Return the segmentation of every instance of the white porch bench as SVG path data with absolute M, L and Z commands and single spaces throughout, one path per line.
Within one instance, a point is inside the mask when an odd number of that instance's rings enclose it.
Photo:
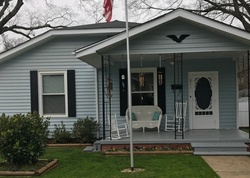
M 141 105 L 139 106 L 132 106 L 131 111 L 132 109 L 132 128 L 143 128 L 143 132 L 145 132 L 145 128 L 153 128 L 157 127 L 158 129 L 158 133 L 160 130 L 160 126 L 162 118 L 162 110 L 158 106 L 146 105 Z M 128 125 L 129 126 L 130 126 L 129 113 L 128 108 L 126 111 L 126 121 Z

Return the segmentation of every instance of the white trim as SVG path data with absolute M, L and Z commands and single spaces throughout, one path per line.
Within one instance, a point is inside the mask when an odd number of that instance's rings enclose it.
M 137 73 L 144 72 L 153 73 L 154 85 L 154 92 L 153 90 L 154 94 L 154 105 L 156 105 L 157 107 L 158 103 L 158 99 L 157 84 L 157 68 L 131 68 L 131 73 Z
M 38 72 L 38 98 L 39 110 L 39 114 L 44 116 L 45 117 L 68 117 L 68 91 L 67 82 L 68 84 L 67 77 L 67 71 L 43 71 L 41 72 L 42 71 Z M 44 115 L 43 110 L 43 100 L 42 93 L 43 87 L 42 76 L 45 75 L 55 75 L 53 74 L 63 75 L 64 79 L 64 88 L 65 104 L 65 114 L 61 115 Z
M 189 99 L 188 98 L 189 112 L 189 127 L 190 129 L 194 129 L 193 124 L 193 114 L 192 116 L 193 110 L 192 112 L 193 106 L 193 101 L 192 103 L 193 97 L 192 99 L 193 93 L 193 88 L 192 84 L 191 79 L 194 75 L 200 75 L 211 74 L 215 76 L 215 79 L 218 81 L 214 81 L 215 85 L 214 92 L 216 98 L 215 99 L 217 100 L 215 109 L 214 113 L 216 120 L 215 129 L 219 129 L 220 125 L 220 121 L 219 106 L 219 84 L 218 71 L 202 71 L 200 72 L 188 72 L 188 80 L 189 82 L 188 87 L 189 85 L 188 89 Z
M 170 21 L 174 19 L 181 18 L 185 20 L 193 22 L 203 26 L 217 31 L 223 34 L 227 34 L 231 36 L 232 37 L 237 38 L 237 37 L 247 41 L 250 45 L 250 37 L 249 33 L 243 30 L 235 28 L 236 27 L 231 27 L 228 25 L 193 13 L 182 9 L 179 9 L 172 12 L 155 19 L 130 29 L 129 33 L 129 37 L 132 37 L 138 34 L 153 28 L 157 26 Z M 98 51 L 102 49 L 110 46 L 125 39 L 126 38 L 126 34 L 127 33 L 123 32 L 115 36 L 92 45 L 75 51 L 76 58 L 80 58 L 94 53 L 98 53 Z

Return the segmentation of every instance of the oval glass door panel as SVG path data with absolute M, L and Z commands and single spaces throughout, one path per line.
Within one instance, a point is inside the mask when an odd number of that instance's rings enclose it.
M 195 93 L 196 103 L 199 108 L 203 110 L 206 110 L 210 105 L 212 97 L 212 91 L 211 86 L 208 79 L 204 77 L 202 77 L 197 81 L 195 89 Z

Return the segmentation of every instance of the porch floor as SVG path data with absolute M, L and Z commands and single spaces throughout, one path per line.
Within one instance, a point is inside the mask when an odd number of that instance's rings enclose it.
M 206 142 L 237 142 L 250 143 L 249 134 L 245 132 L 238 129 L 230 129 L 208 130 L 188 130 L 184 132 L 184 138 L 183 140 L 181 136 L 177 136 L 176 140 L 175 138 L 175 132 L 173 131 L 163 131 L 157 132 L 156 130 L 150 129 L 146 129 L 145 132 L 141 132 L 143 131 L 139 129 L 137 130 L 133 130 L 133 143 L 136 144 L 153 144 L 174 143 L 181 143 Z M 129 144 L 130 139 L 128 138 L 121 138 L 123 139 L 115 140 L 106 139 L 100 141 L 100 144 Z M 179 133 L 177 132 L 177 134 L 181 134 Z

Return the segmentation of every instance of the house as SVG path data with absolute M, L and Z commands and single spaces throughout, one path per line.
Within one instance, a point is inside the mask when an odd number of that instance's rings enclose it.
M 136 105 L 139 103 L 146 103 L 150 95 L 150 99 L 148 103 L 160 106 L 164 113 L 173 114 L 174 108 L 174 100 L 182 99 L 188 102 L 188 111 L 186 124 L 188 129 L 234 129 L 239 128 L 238 104 L 238 86 L 237 67 L 239 60 L 249 60 L 250 34 L 245 31 L 181 9 L 172 12 L 140 25 L 134 27 L 129 29 L 130 46 L 132 94 L 132 105 Z M 125 44 L 126 33 L 123 32 L 113 37 L 97 43 L 90 46 L 84 47 L 75 51 L 76 57 L 84 61 L 97 68 L 101 69 L 102 59 L 107 58 L 110 63 L 111 77 L 113 81 L 113 89 L 111 106 L 112 111 L 124 116 L 124 111 L 127 107 L 126 99 L 127 95 L 119 84 L 123 80 L 122 76 L 126 76 L 126 42 Z M 144 80 L 150 81 L 152 88 L 140 92 L 133 83 L 133 78 L 140 77 L 140 74 L 146 74 Z M 164 78 L 160 87 L 159 77 Z M 181 86 L 182 90 L 178 92 L 178 86 Z
M 193 130 L 208 129 L 239 129 L 238 102 L 238 85 L 237 68 L 238 60 L 244 59 L 249 61 L 250 39 L 250 34 L 245 31 L 207 18 L 181 9 L 178 9 L 169 13 L 142 24 L 130 23 L 129 35 L 130 44 L 132 100 L 133 105 L 147 104 L 160 106 L 164 114 L 174 114 L 174 101 L 179 100 L 188 101 L 186 127 Z M 0 111 L 7 114 L 24 113 L 34 110 L 38 110 L 40 114 L 51 116 L 51 127 L 62 120 L 69 129 L 77 118 L 88 116 L 96 118 L 102 125 L 103 135 L 105 134 L 107 118 L 116 113 L 120 122 L 125 122 L 124 114 L 128 106 L 127 101 L 128 94 L 127 89 L 127 70 L 126 35 L 124 23 L 115 21 L 110 23 L 98 24 L 66 28 L 58 30 L 52 30 L 0 55 Z M 138 84 L 143 86 L 144 90 L 138 89 Z M 139 82 L 139 77 L 143 77 L 143 83 Z

